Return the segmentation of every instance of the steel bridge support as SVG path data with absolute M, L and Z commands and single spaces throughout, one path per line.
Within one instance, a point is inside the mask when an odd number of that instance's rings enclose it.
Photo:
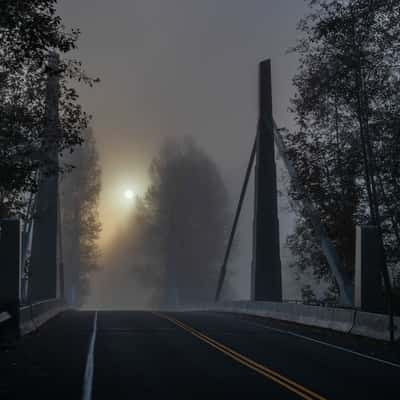
M 33 231 L 32 250 L 30 264 L 30 277 L 29 298 L 30 302 L 57 298 L 59 292 L 58 283 L 59 274 L 58 267 L 58 242 L 59 204 L 58 200 L 59 190 L 58 174 L 47 175 L 41 171 L 40 175 L 39 188 L 36 201 L 36 208 L 34 212 L 34 224 Z M 46 136 L 48 149 L 42 156 L 46 158 L 54 167 L 58 169 L 58 150 L 59 120 L 59 101 L 60 93 L 58 67 L 59 69 L 59 59 L 57 54 L 51 54 L 48 67 L 49 73 L 47 83 L 47 126 L 45 134 Z
M 253 300 L 271 301 L 282 302 L 282 287 L 278 216 L 276 172 L 274 141 L 274 125 L 272 111 L 271 66 L 270 59 L 259 63 L 259 109 L 258 132 L 256 146 L 255 187 L 253 246 L 252 281 L 251 296 Z

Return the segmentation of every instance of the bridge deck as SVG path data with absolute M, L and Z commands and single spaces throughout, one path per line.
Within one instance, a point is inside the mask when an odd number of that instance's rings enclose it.
M 229 314 L 203 312 L 191 313 L 109 312 L 98 312 L 95 336 L 94 327 L 95 312 L 68 311 L 53 319 L 33 334 L 25 337 L 13 348 L 2 348 L 0 359 L 0 399 L 21 399 L 27 396 L 43 399 L 82 399 L 85 384 L 90 399 L 155 398 L 191 398 L 216 395 L 242 395 L 254 398 L 285 399 L 303 398 L 308 399 L 381 398 L 398 395 L 400 367 L 362 356 L 284 332 L 286 328 L 260 319 Z M 93 375 L 85 382 L 90 344 L 93 339 Z

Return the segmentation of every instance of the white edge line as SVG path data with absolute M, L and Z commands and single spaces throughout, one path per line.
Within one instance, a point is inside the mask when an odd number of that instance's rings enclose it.
M 267 330 L 273 331 L 284 334 L 290 335 L 296 337 L 316 343 L 352 354 L 364 358 L 368 359 L 388 365 L 393 367 L 400 368 L 400 365 L 386 360 L 381 359 L 361 353 L 339 346 L 325 342 L 299 334 L 293 332 L 270 327 L 250 320 L 250 322 Z
M 94 368 L 94 350 L 96 337 L 97 327 L 97 319 L 98 315 L 96 310 L 93 325 L 93 330 L 90 342 L 89 347 L 87 358 L 84 378 L 83 389 L 83 393 L 82 400 L 91 400 Z

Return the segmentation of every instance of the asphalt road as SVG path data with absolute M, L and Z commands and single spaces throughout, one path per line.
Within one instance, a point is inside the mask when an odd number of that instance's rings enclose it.
M 258 319 L 228 314 L 203 312 L 189 313 L 113 312 L 109 311 L 93 312 L 70 311 L 62 314 L 41 327 L 37 333 L 25 337 L 13 347 L 3 348 L 0 354 L 0 399 L 63 399 L 105 399 L 216 398 L 237 398 L 245 396 L 255 399 L 397 399 L 400 395 L 400 367 L 324 344 L 288 333 L 270 325 L 266 326 Z

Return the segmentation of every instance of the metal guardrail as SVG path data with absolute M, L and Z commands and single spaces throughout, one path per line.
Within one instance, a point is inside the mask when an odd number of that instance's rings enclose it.
M 379 313 L 385 314 L 386 312 L 385 308 L 374 310 L 376 311 L 368 311 L 360 309 L 359 307 L 346 305 L 339 303 L 333 302 L 329 302 L 317 300 L 305 301 L 297 299 L 287 299 L 282 301 L 283 303 L 296 304 L 308 306 L 314 306 L 326 308 L 330 308 L 346 310 L 361 311 L 369 312 L 373 314 L 381 314 Z M 400 316 L 399 313 L 395 315 Z
M 30 332 L 37 329 L 43 323 L 53 316 L 64 310 L 66 306 L 64 302 L 60 299 L 49 299 L 28 305 L 22 306 L 19 310 L 19 325 L 20 333 L 23 334 Z
M 290 300 L 283 302 L 274 302 L 242 300 L 236 301 L 207 302 L 177 307 L 165 307 L 160 310 L 169 312 L 180 311 L 198 311 L 227 312 L 239 314 L 245 314 L 268 318 L 337 331 L 339 332 L 372 338 L 380 340 L 391 341 L 390 334 L 387 328 L 389 322 L 387 314 L 365 312 L 360 310 L 349 308 L 328 307 L 328 303 L 324 303 L 324 307 L 315 306 L 318 302 L 306 305 L 301 301 L 297 300 Z M 400 340 L 400 334 L 398 330 L 394 332 L 396 340 Z M 395 325 L 400 326 L 400 316 L 395 318 Z
M 27 305 L 20 306 L 16 304 L 2 305 L 0 308 L 0 334 L 6 331 L 6 337 L 11 335 L 18 336 L 35 330 L 42 324 L 62 311 L 66 308 L 65 302 L 60 299 L 50 299 Z
M 57 307 L 61 307 L 65 305 L 64 301 L 60 300 L 62 299 L 50 299 L 37 302 L 32 304 L 24 305 L 20 308 L 21 321 L 23 321 L 24 317 L 25 317 L 27 312 L 31 310 L 37 315 L 39 315 L 52 309 Z
M 311 306 L 326 307 L 332 308 L 349 309 L 356 309 L 355 307 L 351 306 L 347 306 L 340 303 L 332 302 L 319 301 L 319 300 L 306 301 L 295 299 L 286 299 L 288 300 L 283 300 L 283 303 L 298 304 Z

